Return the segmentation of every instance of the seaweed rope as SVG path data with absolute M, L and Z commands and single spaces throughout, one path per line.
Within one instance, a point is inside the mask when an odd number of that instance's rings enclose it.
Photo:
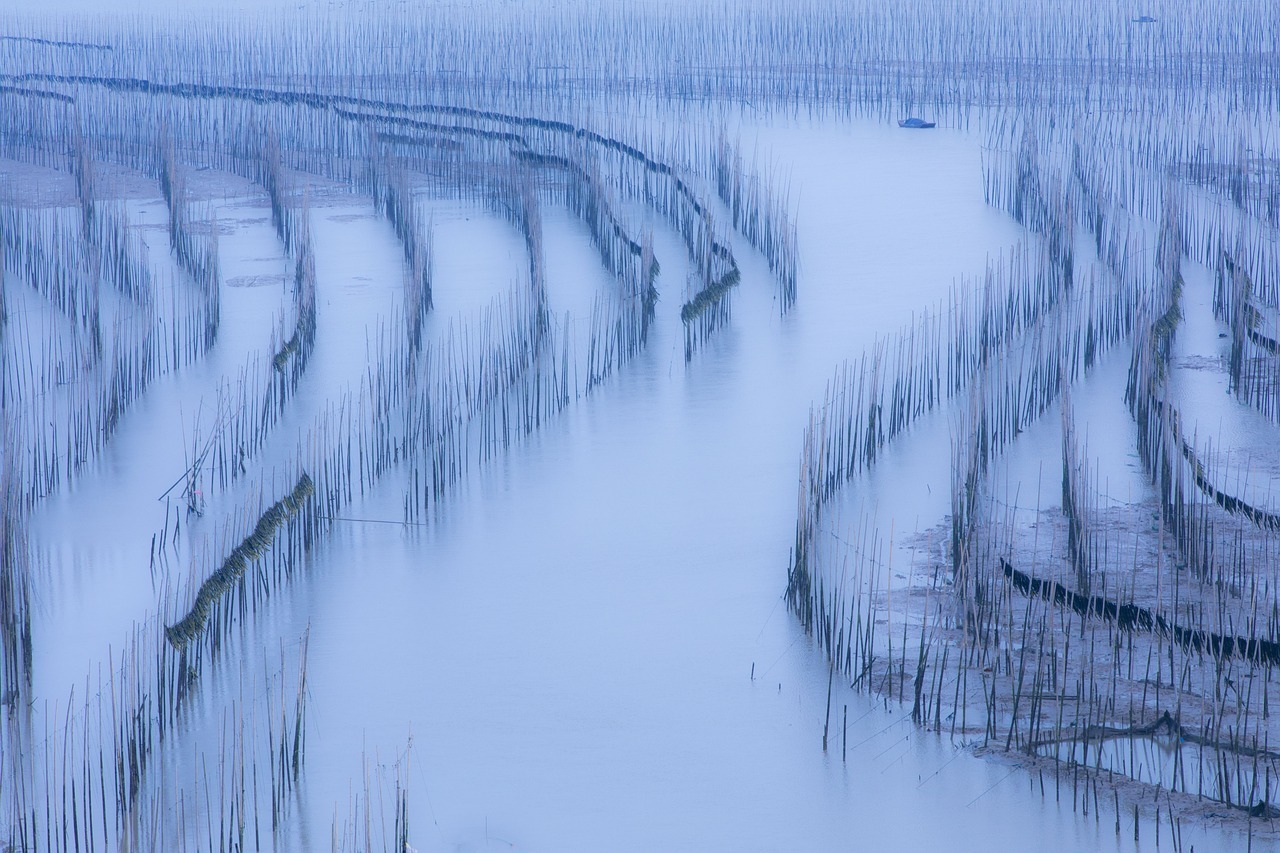
M 261 557 L 269 547 L 279 528 L 300 509 L 307 499 L 314 495 L 315 487 L 309 475 L 304 471 L 291 492 L 269 507 L 259 519 L 254 529 L 228 556 L 221 566 L 201 586 L 189 611 L 181 620 L 165 628 L 166 637 L 176 649 L 182 650 L 204 630 L 213 605 L 242 578 L 250 562 Z

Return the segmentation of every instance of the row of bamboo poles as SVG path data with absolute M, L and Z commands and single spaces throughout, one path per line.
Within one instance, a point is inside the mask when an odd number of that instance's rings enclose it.
M 1116 142 L 1134 132 L 1110 118 L 1110 133 L 1085 117 L 1070 132 L 1033 113 L 1018 127 L 997 128 L 983 169 L 988 201 L 1031 231 L 1034 249 L 990 265 L 986 279 L 838 372 L 810 419 L 802 458 L 796 543 L 789 572 L 788 602 L 849 683 L 910 704 L 917 723 L 963 738 L 979 735 L 984 748 L 1019 751 L 1043 774 L 1052 769 L 1057 796 L 1065 780 L 1084 809 L 1100 783 L 1130 780 L 1182 798 L 1168 807 L 1190 812 L 1196 803 L 1231 807 L 1243 822 L 1273 818 L 1280 754 L 1269 746 L 1280 626 L 1274 580 L 1275 509 L 1228 486 L 1229 469 L 1185 420 L 1212 412 L 1180 412 L 1172 376 L 1182 369 L 1176 335 L 1186 309 L 1187 270 L 1215 284 L 1214 310 L 1226 340 L 1218 357 L 1227 390 L 1267 414 L 1256 388 L 1276 380 L 1262 324 L 1270 299 L 1257 297 L 1238 259 L 1272 252 L 1258 220 L 1270 214 L 1246 201 L 1256 172 L 1238 155 L 1208 189 L 1232 205 L 1204 198 L 1202 150 L 1180 176 L 1174 167 L 1190 148 L 1177 128 L 1161 128 L 1145 146 Z M 945 403 L 952 411 L 952 497 L 945 528 L 929 535 L 941 556 L 914 570 L 905 590 L 890 582 L 897 543 L 865 515 L 849 523 L 843 508 L 893 442 L 910 442 L 909 426 Z M 1131 504 L 1110 497 L 1080 432 L 1087 421 L 1071 389 L 1091 382 L 1091 368 L 1117 349 L 1131 360 L 1123 397 L 1133 416 L 1135 449 L 1151 491 Z M 1054 407 L 1061 413 L 1061 507 L 1016 506 L 994 473 L 1007 449 Z
M 239 490 L 239 510 L 217 522 L 183 577 L 174 576 L 182 512 L 152 540 L 152 571 L 159 574 L 159 611 L 138 624 L 125 653 L 112 658 L 109 680 L 133 685 L 130 691 L 98 690 L 89 701 L 39 716 L 47 742 L 66 734 L 64 758 L 15 768 L 14 797 L 6 802 L 10 836 L 21 848 L 88 849 L 179 843 L 224 850 L 271 847 L 300 774 L 304 688 L 300 686 L 292 717 L 279 709 L 263 714 L 231 699 L 224 739 L 198 759 L 220 769 L 178 789 L 205 803 L 168 800 L 155 768 L 187 738 L 200 686 L 225 667 L 242 633 L 281 591 L 305 577 L 308 556 L 343 509 L 393 470 L 405 477 L 405 521 L 413 521 L 438 505 L 473 466 L 494 459 L 644 351 L 654 323 L 659 273 L 650 232 L 637 232 L 618 211 L 633 201 L 650 206 L 682 234 L 699 271 L 689 287 L 700 315 L 724 301 L 725 293 L 704 294 L 707 279 L 723 289 L 737 284 L 737 265 L 701 191 L 675 167 L 615 137 L 559 122 L 495 113 L 432 128 L 440 157 L 424 157 L 421 137 L 406 144 L 405 131 L 428 132 L 395 104 L 323 96 L 279 110 L 264 106 L 258 93 L 233 92 L 231 104 L 174 86 L 161 91 L 126 84 L 101 101 L 83 98 L 104 85 L 87 78 L 66 84 L 76 95 L 48 104 L 17 96 L 25 111 L 6 127 L 7 150 L 65 169 L 68 164 L 46 153 L 66 132 L 69 105 L 82 110 L 75 163 L 84 221 L 25 240 L 23 228 L 5 228 L 23 280 L 43 271 L 38 259 L 70 239 L 134 250 L 124 261 L 109 258 L 121 303 L 170 323 L 155 306 L 154 258 L 139 247 L 135 228 L 94 195 L 94 176 L 104 161 L 154 175 L 167 208 L 169 248 L 176 266 L 190 281 L 193 321 L 172 371 L 208 353 L 217 338 L 220 316 L 218 223 L 210 211 L 195 209 L 187 183 L 191 163 L 209 160 L 253 182 L 265 197 L 277 238 L 294 267 L 292 329 L 282 318 L 268 356 L 250 354 L 236 376 L 223 377 L 208 437 L 196 436 L 181 484 L 188 509 L 201 514 L 204 498 Z M 318 411 L 280 466 L 278 450 L 291 442 L 281 431 L 317 342 L 317 275 L 306 169 L 368 193 L 405 248 L 403 306 L 374 328 L 362 383 Z M 424 193 L 479 199 L 521 233 L 530 265 L 521 285 L 476 321 L 427 332 L 431 305 L 431 229 L 419 212 Z M 583 221 L 618 289 L 598 296 L 581 350 L 571 320 L 549 315 L 541 217 L 547 203 L 563 205 Z M 80 268 L 35 289 L 78 321 L 86 339 L 102 324 L 82 306 L 87 275 Z M 26 614 L 22 541 L 9 536 L 5 578 L 14 581 L 15 609 Z M 407 792 L 397 792 L 396 850 L 407 842 Z M 228 117 L 241 128 L 224 148 L 211 140 Z M 29 640 L 15 634 L 5 654 L 29 657 Z M 18 723 L 7 734 L 35 740 L 35 722 Z M 111 739 L 94 732 L 94 720 L 119 720 Z M 7 387 L 28 392 L 33 384 L 19 373 Z M 12 129 L 38 114 L 38 131 Z M 32 702 L 21 685 L 14 706 Z M 32 366 L 53 361 L 32 353 Z M 6 666 L 6 681 L 21 668 Z

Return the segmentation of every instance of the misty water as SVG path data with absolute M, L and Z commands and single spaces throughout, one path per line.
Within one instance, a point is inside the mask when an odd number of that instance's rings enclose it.
M 413 843 L 421 850 L 615 850 L 1020 849 L 1029 843 L 1046 850 L 1134 849 L 1132 836 L 1113 831 L 1114 814 L 1083 816 L 1012 764 L 976 759 L 947 737 L 921 731 L 899 704 L 848 690 L 829 668 L 781 600 L 794 530 L 796 466 L 807 412 L 835 366 L 942 302 L 958 276 L 975 276 L 1020 238 L 1021 229 L 982 201 L 979 140 L 954 128 L 916 134 L 874 120 L 743 121 L 738 132 L 789 177 L 797 199 L 803 299 L 781 320 L 768 271 L 745 243 L 737 246 L 744 274 L 731 322 L 686 366 L 675 315 L 686 255 L 676 236 L 653 219 L 664 310 L 649 348 L 605 385 L 471 476 L 429 523 L 401 525 L 403 483 L 395 476 L 346 508 L 300 578 L 236 634 L 237 661 L 204 687 L 190 721 L 193 743 L 216 744 L 225 697 L 256 691 L 309 634 L 306 777 L 282 836 L 290 849 L 321 849 L 359 796 L 405 760 Z M 147 550 L 169 511 L 186 526 L 173 563 L 183 565 L 192 547 L 225 547 L 213 534 L 218 505 L 199 519 L 156 499 L 182 473 L 196 421 L 213 419 L 211 396 L 252 351 L 269 352 L 273 317 L 288 306 L 286 262 L 259 197 L 229 176 L 212 174 L 202 179 L 221 230 L 224 333 L 203 363 L 161 381 L 133 408 L 95 473 L 36 513 L 36 695 L 55 710 L 155 606 Z M 359 381 L 374 325 L 397 300 L 401 262 L 393 234 L 364 198 L 314 201 L 320 310 L 316 354 L 298 399 L 304 411 Z M 432 212 L 436 251 L 434 337 L 516 285 L 526 261 L 518 234 L 479 206 L 424 201 Z M 881 464 L 870 496 L 882 525 L 906 537 L 944 520 L 950 475 L 945 413 L 919 425 L 920 440 Z M 582 223 L 550 207 L 544 222 L 551 307 L 585 316 L 595 289 L 608 285 Z M 195 748 L 166 750 L 157 779 L 199 777 Z M 162 221 L 163 209 L 138 201 L 138 221 Z M 1196 849 L 1229 849 L 1231 841 L 1208 834 Z
M 444 37 L 387 3 L 228 4 L 217 18 L 201 0 L 131 0 L 112 17 L 94 0 L 56 0 L 47 19 L 1 16 L 0 99 L 0 391 L 6 401 L 0 451 L 0 851 L 95 848 L 463 851 L 714 850 L 1247 850 L 1273 843 L 1280 755 L 1270 750 L 1276 516 L 1276 329 L 1274 117 L 1244 96 L 1263 61 L 1234 69 L 1227 46 L 1254 58 L 1266 13 L 1250 8 L 1238 33 L 1221 14 L 1187 17 L 1197 0 L 1163 0 L 1167 30 L 1110 0 L 1094 0 L 1120 34 L 1105 40 L 1071 8 L 1046 9 L 1034 20 L 957 22 L 948 3 L 827 19 L 821 2 L 792 14 L 761 5 L 452 3 L 439 7 Z M 955 382 L 876 439 L 904 379 Z M 111 398 L 120 365 L 159 346 L 161 363 L 136 399 Z M 658 261 L 656 310 L 633 352 L 606 334 L 637 323 L 650 256 Z M 776 217 L 752 239 L 724 190 L 730 151 L 753 213 Z M 92 312 L 57 305 L 57 281 L 92 292 Z M 1262 652 L 1191 649 L 1206 638 L 1263 640 Z M 120 258 L 141 262 L 152 301 L 129 291 Z M 1116 605 L 1171 621 L 1119 628 Z M 248 571 L 205 598 L 251 543 Z M 430 310 L 419 310 L 420 251 L 427 251 Z M 794 222 L 797 299 L 785 293 Z M 157 13 L 202 13 L 171 32 Z M 865 612 L 875 641 L 849 650 Z M 865 442 L 821 443 L 869 423 Z M 314 350 L 302 332 L 314 282 Z M 1075 523 L 1098 549 L 1086 570 Z M 32 257 L 67 277 L 37 282 Z M 913 113 L 939 122 L 929 130 L 899 127 Z M 1127 111 L 1153 122 L 1148 134 L 1125 125 Z M 272 511 L 288 518 L 254 544 Z

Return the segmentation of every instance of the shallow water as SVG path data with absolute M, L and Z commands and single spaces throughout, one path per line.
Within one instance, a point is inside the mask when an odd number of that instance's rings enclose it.
M 684 285 L 684 249 L 675 234 L 658 226 L 660 321 L 649 348 L 598 390 L 471 477 L 430 524 L 402 526 L 402 479 L 393 475 L 338 522 L 306 570 L 238 639 L 240 660 L 227 668 L 261 680 L 309 629 L 309 715 L 305 782 L 280 846 L 314 849 L 347 820 L 367 763 L 387 767 L 412 744 L 408 768 L 411 840 L 419 850 L 588 850 L 1023 849 L 1030 839 L 1046 850 L 1136 849 L 1111 829 L 1112 815 L 1083 817 L 1041 795 L 1017 768 L 974 758 L 912 725 L 902 708 L 834 687 L 828 706 L 828 666 L 780 601 L 794 534 L 798 464 L 807 413 L 836 366 L 943 300 L 956 276 L 981 274 L 987 258 L 1009 250 L 1021 230 L 983 203 L 977 139 L 945 128 L 925 134 L 858 119 L 742 126 L 792 179 L 802 249 L 799 304 L 781 319 L 765 264 L 738 242 L 744 278 L 734 298 L 733 320 L 685 365 L 678 316 Z M 37 620 L 37 696 L 59 701 L 138 620 L 153 615 L 155 596 L 145 565 L 148 539 L 165 519 L 155 486 L 180 473 L 191 410 L 239 367 L 246 348 L 269 349 L 270 311 L 288 311 L 284 288 L 243 293 L 245 315 L 223 314 L 233 346 L 156 388 L 132 413 L 96 474 L 42 512 L 35 531 L 46 544 L 47 585 Z M 282 459 L 316 411 L 361 380 L 369 332 L 398 303 L 404 258 L 389 226 L 359 202 L 313 210 L 320 292 L 318 345 L 292 415 L 272 446 Z M 435 216 L 439 264 L 434 335 L 446 334 L 450 315 L 472 315 L 521 276 L 524 247 L 509 225 L 455 203 L 441 203 Z M 949 486 L 947 424 L 942 416 L 920 422 L 921 452 L 890 453 L 870 481 L 880 524 L 905 536 L 942 520 Z M 594 289 L 609 287 L 580 223 L 551 208 L 544 216 L 551 305 L 586 322 Z M 280 249 L 267 225 L 227 223 L 241 230 L 223 244 L 224 278 L 269 269 Z M 215 744 L 218 709 L 233 693 L 231 677 L 207 680 L 190 730 L 196 743 Z M 215 508 L 191 530 L 216 555 L 225 544 Z M 164 758 L 180 774 L 194 763 L 185 747 Z M 1230 849 L 1229 839 L 1208 835 L 1196 849 Z M 61 536 L 71 517 L 84 520 L 75 536 Z

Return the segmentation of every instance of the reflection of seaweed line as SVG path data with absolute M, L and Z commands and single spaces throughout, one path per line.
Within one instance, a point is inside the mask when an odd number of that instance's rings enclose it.
M 191 609 L 181 620 L 165 629 L 166 637 L 175 648 L 182 650 L 204 630 L 212 606 L 242 578 L 250 562 L 261 557 L 266 551 L 279 528 L 298 511 L 306 500 L 314 494 L 315 486 L 309 475 L 304 472 L 291 492 L 267 509 L 260 518 L 254 530 L 234 549 L 221 566 L 201 585 Z

